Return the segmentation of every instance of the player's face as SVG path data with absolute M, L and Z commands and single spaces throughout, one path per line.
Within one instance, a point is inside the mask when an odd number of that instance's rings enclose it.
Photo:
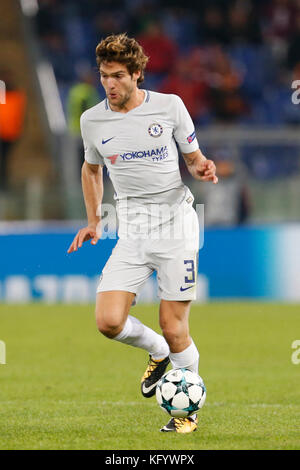
M 109 62 L 107 63 L 102 63 L 100 67 L 101 82 L 105 90 L 109 103 L 114 107 L 120 108 L 124 107 L 131 97 L 133 92 L 137 87 L 137 80 L 140 74 L 136 73 L 130 75 L 127 69 L 126 65 L 115 62 Z

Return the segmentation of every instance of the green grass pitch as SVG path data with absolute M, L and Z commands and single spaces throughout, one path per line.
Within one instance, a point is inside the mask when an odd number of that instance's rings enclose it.
M 96 331 L 93 305 L 0 305 L 0 339 L 6 343 L 6 365 L 0 365 L 0 449 L 115 449 L 142 450 L 247 449 L 300 449 L 300 365 L 292 362 L 292 342 L 300 338 L 300 305 L 237 303 L 213 303 L 192 307 L 190 319 L 191 333 L 200 353 L 200 373 L 207 387 L 207 400 L 199 415 L 198 431 L 188 435 L 159 433 L 159 428 L 168 421 L 168 416 L 158 407 L 155 398 L 145 399 L 140 393 L 140 380 L 147 362 L 146 352 L 106 339 Z M 136 305 L 131 313 L 158 331 L 158 305 Z

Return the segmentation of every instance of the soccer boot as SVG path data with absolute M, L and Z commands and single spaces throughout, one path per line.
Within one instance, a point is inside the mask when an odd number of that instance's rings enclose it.
M 166 358 L 159 360 L 154 360 L 149 354 L 149 359 L 147 368 L 141 380 L 141 391 L 143 396 L 147 398 L 152 397 L 155 393 L 156 386 L 158 382 L 164 373 L 170 361 L 168 355 Z
M 170 432 L 185 433 L 189 433 L 197 430 L 198 420 L 197 415 L 193 415 L 193 416 L 185 418 L 172 418 L 164 427 L 159 430 L 162 432 Z

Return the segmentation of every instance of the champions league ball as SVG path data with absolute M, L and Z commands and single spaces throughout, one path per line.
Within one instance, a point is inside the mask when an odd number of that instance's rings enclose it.
M 156 391 L 156 398 L 159 405 L 164 411 L 173 417 L 187 417 L 195 413 L 204 405 L 206 397 L 206 389 L 202 378 L 197 374 L 185 368 L 173 369 L 165 373 L 157 384 Z

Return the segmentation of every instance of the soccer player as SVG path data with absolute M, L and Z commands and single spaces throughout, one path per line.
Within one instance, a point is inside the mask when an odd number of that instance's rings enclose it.
M 78 250 L 87 239 L 95 245 L 101 236 L 99 208 L 103 194 L 102 169 L 105 164 L 114 188 L 119 225 L 118 233 L 119 239 L 102 272 L 97 290 L 95 315 L 99 331 L 107 337 L 120 342 L 146 350 L 149 354 L 149 362 L 141 381 L 141 392 L 147 399 L 155 394 L 156 385 L 170 362 L 173 368 L 187 368 L 198 373 L 199 353 L 189 333 L 189 314 L 191 302 L 196 298 L 197 261 L 199 242 L 199 227 L 197 215 L 192 205 L 194 199 L 189 189 L 183 184 L 179 169 L 177 143 L 190 173 L 195 179 L 218 183 L 215 164 L 201 153 L 196 139 L 194 125 L 182 101 L 178 96 L 154 92 L 138 88 L 144 77 L 144 71 L 148 59 L 139 43 L 125 34 L 110 36 L 101 41 L 96 48 L 96 59 L 107 98 L 81 115 L 81 131 L 85 149 L 85 161 L 82 167 L 82 184 L 88 222 L 87 226 L 79 230 L 69 248 L 68 253 Z M 131 306 L 135 304 L 142 285 L 151 275 L 155 270 L 157 274 L 160 301 L 159 320 L 163 336 L 157 333 L 129 314 Z M 187 418 L 173 418 L 160 431 L 168 432 L 188 433 L 197 429 L 197 414 Z

